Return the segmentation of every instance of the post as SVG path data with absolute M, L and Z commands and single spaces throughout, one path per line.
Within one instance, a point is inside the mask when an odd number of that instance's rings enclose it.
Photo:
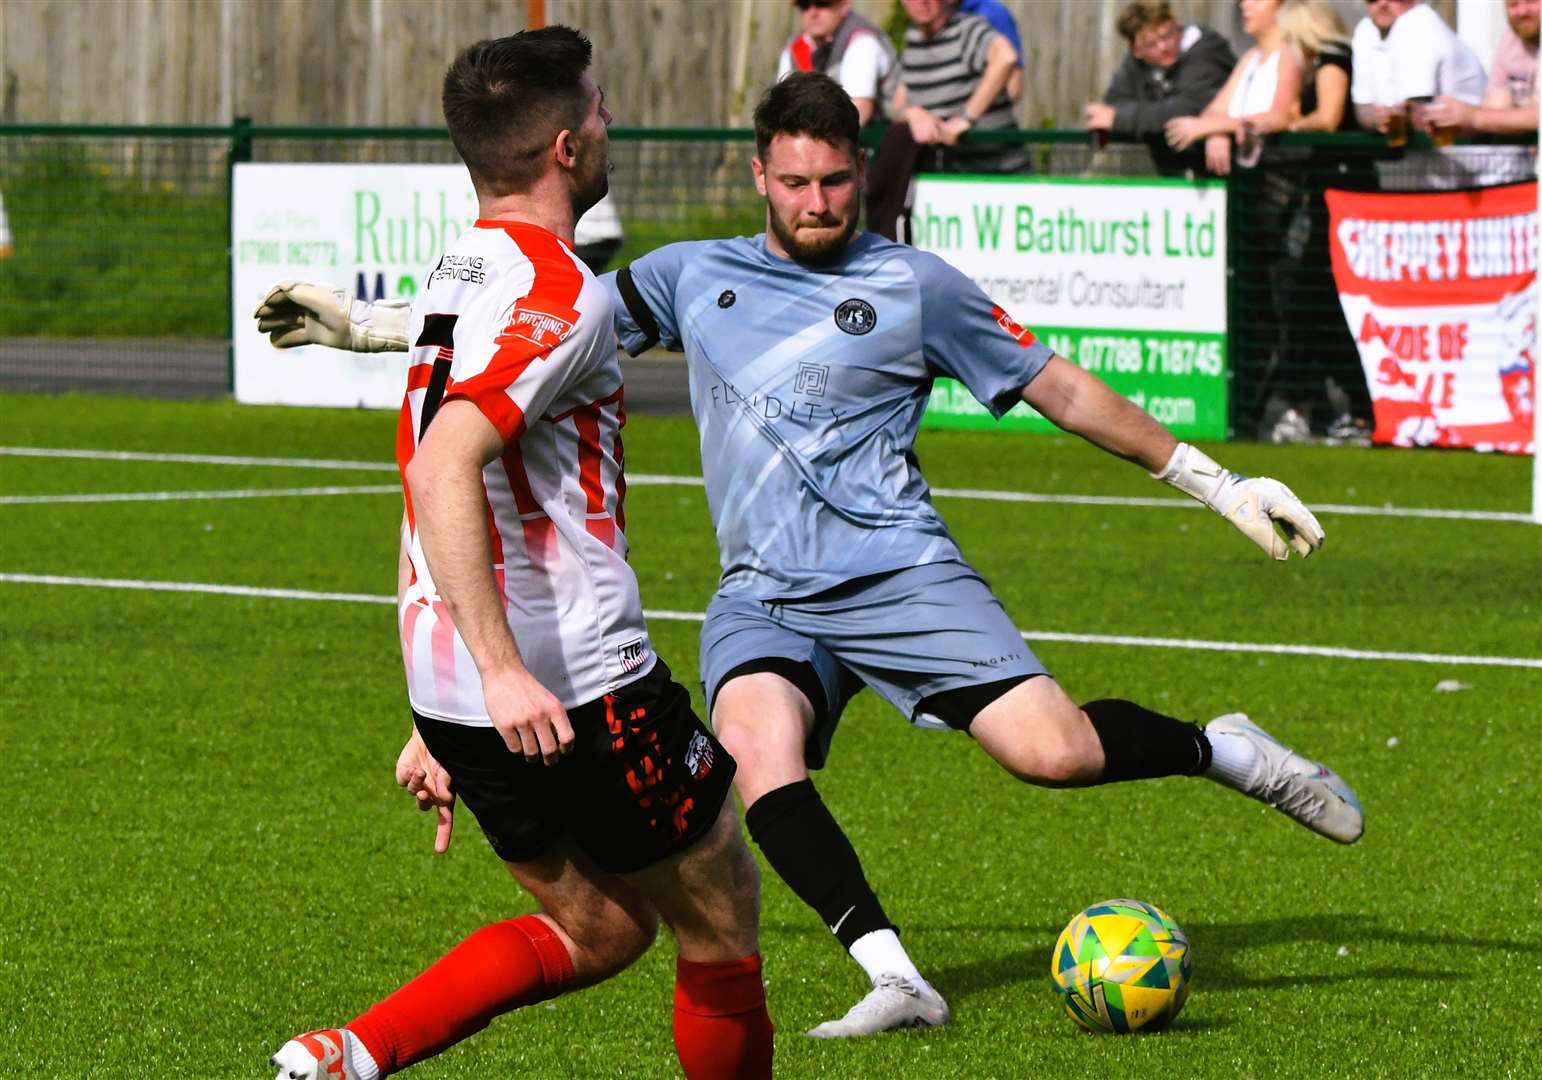
M 1532 368 L 1530 376 L 1530 393 L 1533 415 L 1533 437 L 1532 441 L 1533 471 L 1532 518 L 1535 523 L 1542 524 L 1542 407 L 1539 408 L 1538 377 L 1542 372 L 1542 327 L 1538 327 L 1539 336 L 1532 350 Z M 1538 298 L 1538 305 L 1534 312 L 1534 328 L 1540 320 L 1537 316 L 1542 316 L 1542 271 L 1535 274 L 1535 287 Z M 1537 227 L 1542 231 L 1542 200 L 1539 200 Z M 1542 150 L 1542 128 L 1539 128 L 1539 150 Z M 1542 193 L 1542 177 L 1538 177 L 1538 190 Z M 1542 238 L 1534 239 L 1534 244 L 1542 243 Z
M 252 161 L 251 116 L 236 116 L 231 121 L 226 169 L 227 227 L 227 247 L 226 258 L 227 284 L 226 307 L 230 314 L 229 334 L 227 352 L 227 389 L 234 394 L 234 346 L 236 331 L 234 308 L 234 223 L 233 178 L 236 164 Z
M 1506 17 L 1504 5 L 1493 0 L 1456 0 L 1455 23 L 1454 29 L 1460 39 L 1472 49 L 1487 70 L 1490 66 L 1495 48 L 1506 26 Z

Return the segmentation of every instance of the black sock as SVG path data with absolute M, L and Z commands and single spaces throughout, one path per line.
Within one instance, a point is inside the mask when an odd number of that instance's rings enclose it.
M 746 828 L 772 867 L 801 900 L 814 909 L 847 949 L 859 938 L 875 930 L 894 929 L 865 878 L 859 858 L 841 828 L 822 801 L 811 780 L 805 779 L 766 793 L 745 811 Z
M 1101 699 L 1082 706 L 1101 742 L 1105 757 L 1105 767 L 1100 783 L 1202 773 L 1211 763 L 1211 746 L 1200 726 L 1155 712 L 1135 703 L 1120 699 Z

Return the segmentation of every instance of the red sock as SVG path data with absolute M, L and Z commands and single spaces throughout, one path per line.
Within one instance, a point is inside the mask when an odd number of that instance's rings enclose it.
M 759 953 L 736 960 L 716 963 L 699 963 L 678 958 L 674 1019 L 674 1034 L 677 1053 L 687 1080 L 765 1080 L 772 1076 L 773 1027 L 767 1011 Z
M 564 943 L 545 921 L 529 915 L 479 928 L 428 969 L 346 1026 L 360 1040 L 386 1075 L 438 1053 L 486 1026 L 495 1017 L 510 1010 L 559 995 L 571 980 L 573 964 Z

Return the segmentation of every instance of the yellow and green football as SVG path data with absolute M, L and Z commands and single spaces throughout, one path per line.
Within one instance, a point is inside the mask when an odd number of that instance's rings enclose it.
M 1056 941 L 1050 973 L 1071 1019 L 1089 1032 L 1124 1033 L 1163 1029 L 1179 1014 L 1188 995 L 1193 966 L 1192 954 L 1186 935 L 1173 919 L 1154 905 L 1133 899 L 1113 899 L 1094 904 L 1073 917 Z

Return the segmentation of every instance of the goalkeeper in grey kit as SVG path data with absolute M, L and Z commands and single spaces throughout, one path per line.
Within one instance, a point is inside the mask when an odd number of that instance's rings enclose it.
M 935 256 L 856 230 L 864 168 L 855 109 L 839 85 L 819 74 L 796 74 L 768 90 L 756 111 L 755 183 L 767 202 L 767 232 L 756 237 L 668 245 L 603 280 L 612 289 L 617 335 L 633 355 L 656 343 L 685 352 L 708 497 L 724 571 L 701 633 L 701 674 L 715 732 L 736 759 L 747 827 L 771 866 L 822 919 L 871 979 L 873 989 L 845 1015 L 812 1029 L 814 1037 L 843 1037 L 947 1022 L 949 1007 L 909 957 L 843 831 L 820 799 L 808 772 L 822 766 L 845 702 L 865 684 L 917 725 L 964 730 L 1014 777 L 1042 786 L 1081 786 L 1175 775 L 1204 776 L 1264 802 L 1324 836 L 1352 844 L 1364 829 L 1355 793 L 1331 770 L 1292 751 L 1238 712 L 1202 727 L 1120 699 L 1074 703 L 1028 648 L 1000 603 L 960 552 L 935 508 L 912 448 L 934 375 L 957 377 L 996 416 L 1024 400 L 1063 429 L 1136 464 L 1216 511 L 1274 559 L 1310 555 L 1325 538 L 1314 515 L 1279 481 L 1234 475 L 1017 325 L 970 281 Z M 391 347 L 393 314 L 319 287 L 290 282 L 274 287 L 257 315 L 277 344 Z

